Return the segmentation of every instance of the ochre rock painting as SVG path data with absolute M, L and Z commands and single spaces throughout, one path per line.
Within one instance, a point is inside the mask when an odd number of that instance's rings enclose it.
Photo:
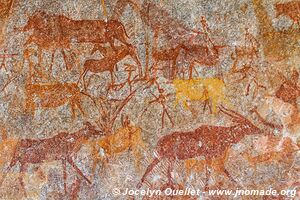
M 48 0 L 0 0 L 0 186 L 0 200 L 23 199 L 95 199 L 252 199 L 300 199 L 300 119 L 299 106 L 300 86 L 299 82 L 300 64 L 300 1 L 282 0 L 116 0 L 68 0 L 64 1 Z

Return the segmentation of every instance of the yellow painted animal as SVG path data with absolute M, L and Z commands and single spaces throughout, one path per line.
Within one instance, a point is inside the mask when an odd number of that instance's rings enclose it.
M 0 143 L 0 166 L 1 168 L 5 166 L 4 165 L 10 162 L 11 156 L 9 155 L 12 155 L 18 141 L 17 139 L 5 139 L 7 140 L 2 140 Z
M 124 153 L 125 151 L 130 150 L 135 158 L 135 166 L 139 171 L 139 165 L 141 158 L 140 148 L 146 151 L 146 146 L 142 139 L 141 132 L 140 128 L 129 123 L 126 123 L 114 133 L 105 137 L 95 141 L 92 143 L 93 151 L 92 153 L 93 157 L 93 173 L 94 173 L 98 163 L 102 161 L 103 162 L 110 158 L 118 154 Z M 100 152 L 100 149 L 102 149 L 103 153 Z
M 0 168 L 3 168 L 6 163 L 10 162 L 11 156 L 9 155 L 12 155 L 18 141 L 17 139 L 8 139 L 7 136 L 7 131 L 5 127 L 4 126 L 0 126 L 1 137 L 0 146 Z
M 187 102 L 188 100 L 193 101 L 210 101 L 212 105 L 212 113 L 216 113 L 218 104 L 228 104 L 228 102 L 225 95 L 225 85 L 223 81 L 217 78 L 200 78 L 196 79 L 188 79 L 190 80 L 175 79 L 173 82 L 176 92 L 176 96 L 175 107 L 180 102 L 182 102 L 185 108 L 188 108 Z

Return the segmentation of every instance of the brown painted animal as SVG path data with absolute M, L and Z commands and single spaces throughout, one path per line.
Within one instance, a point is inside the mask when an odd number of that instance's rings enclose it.
M 124 44 L 128 45 L 127 41 L 128 36 L 125 29 L 124 25 L 120 22 L 116 20 L 110 20 L 106 22 L 102 20 L 74 20 L 63 15 L 50 15 L 45 12 L 41 11 L 37 11 L 30 17 L 27 23 L 23 29 L 23 31 L 28 31 L 32 29 L 42 34 L 46 34 L 43 36 L 59 40 L 60 42 L 71 43 L 70 39 L 75 39 L 79 43 L 105 43 L 109 42 L 111 46 L 114 46 L 114 40 L 118 40 Z
M 289 17 L 293 22 L 294 24 L 298 24 L 299 28 L 300 28 L 299 24 L 300 18 L 300 1 L 291 1 L 289 2 L 281 3 L 277 3 L 275 4 L 276 16 L 277 17 L 281 16 L 281 15 Z
M 36 107 L 47 108 L 55 108 L 62 105 L 69 103 L 71 107 L 72 117 L 74 120 L 75 116 L 75 108 L 77 107 L 84 116 L 84 112 L 81 105 L 81 101 L 82 95 L 87 96 L 93 100 L 92 97 L 85 93 L 80 91 L 80 89 L 76 83 L 57 83 L 53 83 L 33 84 L 29 83 L 25 84 L 26 104 L 26 109 L 31 115 L 35 115 L 34 114 Z M 36 96 L 40 102 L 38 103 L 33 100 Z
M 175 160 L 185 160 L 202 156 L 204 156 L 209 167 L 211 160 L 222 156 L 232 145 L 237 143 L 243 139 L 246 135 L 260 134 L 265 133 L 243 116 L 233 111 L 223 108 L 219 108 L 222 112 L 231 117 L 236 124 L 228 127 L 218 126 L 203 125 L 194 130 L 186 132 L 174 132 L 159 139 L 156 149 L 157 155 L 158 155 L 147 168 L 145 173 L 142 177 L 137 187 L 140 188 L 149 174 L 158 163 L 165 159 L 169 160 L 168 177 L 169 184 L 173 185 L 171 174 Z M 232 180 L 234 180 L 224 166 L 223 167 L 224 173 Z M 206 185 L 208 181 L 208 171 L 206 171 L 207 177 Z
M 220 50 L 225 48 L 227 46 L 220 46 L 216 45 L 212 47 L 210 47 L 202 45 L 194 44 L 190 44 L 192 45 L 186 45 L 186 58 L 189 63 L 190 63 L 189 70 L 189 78 L 191 78 L 194 76 L 192 75 L 195 65 L 198 64 L 202 66 L 213 67 L 215 67 L 220 62 L 219 57 L 220 59 Z
M 27 170 L 28 164 L 40 164 L 45 162 L 54 161 L 62 161 L 63 167 L 64 188 L 66 193 L 66 182 L 67 178 L 66 169 L 66 163 L 68 162 L 77 173 L 79 175 L 89 183 L 91 182 L 82 172 L 76 165 L 71 157 L 80 150 L 82 144 L 88 141 L 89 138 L 96 136 L 101 136 L 103 132 L 96 130 L 97 129 L 88 122 L 85 122 L 85 127 L 73 133 L 62 132 L 50 138 L 42 139 L 22 139 L 18 141 L 14 149 L 14 152 L 10 163 L 4 175 L 0 181 L 0 187 L 5 179 L 7 173 L 18 163 L 20 164 L 20 172 L 23 173 Z M 20 184 L 25 193 L 25 188 L 22 176 L 20 176 L 19 179 Z
M 154 79 L 156 79 L 158 68 L 158 64 L 161 62 L 168 62 L 169 65 L 167 69 L 169 76 L 168 78 L 172 80 L 172 79 L 176 78 L 176 77 L 178 70 L 176 66 L 177 59 L 181 51 L 187 50 L 187 49 L 184 44 L 179 44 L 174 47 L 173 47 L 166 49 L 158 49 L 157 45 L 158 39 L 158 31 L 155 31 L 154 40 L 153 44 L 154 43 L 152 51 L 152 55 L 153 61 L 152 68 Z M 165 71 L 164 69 L 161 70 Z
M 69 49 L 71 44 L 72 40 L 76 40 L 79 43 L 109 43 L 113 49 L 114 47 L 114 41 L 118 40 L 124 44 L 129 45 L 127 41 L 128 36 L 125 29 L 124 25 L 120 22 L 116 20 L 110 20 L 106 22 L 102 20 L 74 20 L 62 15 L 50 15 L 43 11 L 37 11 L 30 17 L 27 23 L 23 28 L 23 31 L 28 31 L 33 30 L 32 34 L 30 35 L 25 44 L 26 45 L 33 43 L 37 45 L 42 49 L 54 51 L 57 49 L 61 49 L 65 60 L 65 62 L 67 58 L 64 51 L 65 49 Z M 52 52 L 52 64 L 53 62 L 53 54 L 56 52 Z M 39 53 L 40 60 L 41 62 L 41 53 Z M 66 69 L 70 69 L 69 65 Z
M 88 71 L 92 72 L 93 73 L 100 73 L 104 72 L 109 71 L 111 75 L 111 81 L 113 86 L 114 84 L 114 78 L 113 74 L 117 64 L 119 62 L 128 56 L 130 56 L 136 63 L 139 67 L 138 66 L 140 76 L 142 72 L 141 69 L 141 64 L 136 54 L 135 49 L 132 45 L 127 46 L 123 45 L 121 46 L 115 47 L 115 51 L 108 51 L 108 53 L 105 53 L 103 58 L 99 60 L 92 59 L 86 60 L 83 67 L 83 71 L 81 74 L 79 78 L 79 80 L 83 79 L 84 86 L 86 89 L 85 82 L 85 77 Z
M 71 38 L 64 38 L 67 36 L 62 36 L 62 32 L 58 29 L 59 25 L 56 19 L 41 11 L 37 11 L 31 16 L 29 18 L 27 23 L 22 29 L 23 32 L 32 31 L 32 32 L 26 41 L 24 45 L 25 46 L 29 45 L 33 43 L 37 45 L 39 49 L 38 50 L 38 63 L 41 64 L 42 62 L 42 56 L 43 50 L 50 51 L 51 53 L 51 61 L 50 70 L 52 67 L 54 59 L 54 55 L 57 50 L 61 50 L 67 69 L 70 69 L 70 63 L 68 63 L 68 59 L 66 53 L 65 55 L 65 50 L 70 49 L 71 43 Z

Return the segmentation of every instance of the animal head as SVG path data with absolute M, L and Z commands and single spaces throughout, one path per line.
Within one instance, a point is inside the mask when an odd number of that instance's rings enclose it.
M 114 55 L 113 53 L 112 58 L 114 57 L 117 61 L 119 61 L 126 57 L 126 56 L 130 56 L 136 63 L 137 65 L 141 67 L 141 65 L 140 61 L 136 52 L 136 48 L 133 45 L 129 44 L 130 45 L 123 45 L 115 47 L 115 51 L 113 51 Z
M 84 122 L 85 129 L 85 133 L 88 137 L 97 136 L 102 136 L 103 134 L 103 132 L 96 129 L 96 127 L 89 122 Z
M 232 110 L 230 110 L 222 106 L 218 108 L 221 109 L 219 110 L 228 116 L 232 118 L 230 119 L 240 127 L 239 132 L 240 130 L 243 135 L 250 135 L 261 134 L 265 134 L 265 133 L 252 123 L 252 122 L 242 115 Z
M 37 27 L 40 27 L 45 24 L 45 20 L 47 16 L 47 13 L 43 11 L 37 11 L 31 16 L 30 16 L 28 21 L 26 25 L 23 28 L 23 32 L 28 31 Z
M 106 25 L 106 32 L 107 36 L 114 36 L 111 34 L 115 34 L 113 35 L 117 37 L 116 38 L 120 39 L 120 37 L 125 37 L 129 38 L 129 36 L 127 34 L 124 26 L 120 21 L 116 20 L 108 20 L 107 24 Z

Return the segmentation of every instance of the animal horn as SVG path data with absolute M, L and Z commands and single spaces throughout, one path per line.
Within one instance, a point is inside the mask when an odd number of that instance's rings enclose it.
M 234 119 L 239 120 L 244 119 L 244 120 L 246 119 L 243 115 L 239 114 L 236 112 L 232 110 L 226 108 L 222 105 L 220 106 L 219 107 L 220 111 L 229 116 L 233 118 Z

